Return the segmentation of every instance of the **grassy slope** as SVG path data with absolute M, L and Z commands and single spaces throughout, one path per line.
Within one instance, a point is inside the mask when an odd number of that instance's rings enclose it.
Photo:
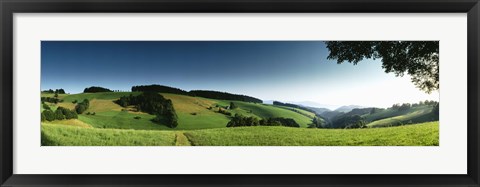
M 371 146 L 406 145 L 412 146 L 427 145 L 438 145 L 438 137 L 439 135 L 438 122 L 431 122 L 422 124 L 387 128 L 351 129 L 305 129 L 282 127 L 244 127 L 229 129 L 214 129 L 191 131 L 185 133 L 193 145 L 204 145 L 215 146 L 228 145 L 241 146 L 245 145 L 270 146 L 341 146 L 348 146 L 367 145 Z
M 249 111 L 255 115 L 262 118 L 277 117 L 282 117 L 291 118 L 295 120 L 301 127 L 306 127 L 312 122 L 310 118 L 306 116 L 290 110 L 273 106 L 274 105 L 260 104 L 241 102 L 234 102 L 235 105 L 244 110 Z
M 63 97 L 64 102 L 70 102 L 70 103 L 75 100 L 76 100 L 79 102 L 80 102 L 84 99 L 92 100 L 92 99 L 111 100 L 120 98 L 122 96 L 127 96 L 131 94 L 136 95 L 140 94 L 140 92 L 102 92 L 100 93 L 87 93 L 75 94 L 67 95 Z
M 366 119 L 370 121 L 373 120 L 377 120 L 368 124 L 367 126 L 372 127 L 380 127 L 395 126 L 403 124 L 412 123 L 416 123 L 419 121 L 430 121 L 434 119 L 429 120 L 430 114 L 432 107 L 428 106 L 422 106 L 416 107 L 411 109 L 407 111 L 398 111 L 389 109 L 370 115 L 366 115 Z
M 306 116 L 310 118 L 316 117 L 315 116 L 315 114 L 311 112 L 301 109 L 295 108 L 284 106 L 271 105 L 273 106 L 286 109 L 289 110 L 291 110 L 296 111 L 296 112 Z
M 190 144 L 202 146 L 224 146 L 228 145 L 239 146 L 296 146 L 300 145 L 311 146 L 354 146 L 358 145 L 367 146 L 386 146 L 390 145 L 415 146 L 425 145 L 432 146 L 439 144 L 439 126 L 438 122 L 431 122 L 414 125 L 386 128 L 350 129 L 313 129 L 282 127 L 248 127 L 177 131 L 155 131 L 133 130 L 103 129 L 87 128 L 50 124 L 42 124 L 42 145 L 85 145 L 83 146 L 93 145 L 97 146 L 102 145 L 118 146 L 137 145 L 146 145 L 150 146 L 161 145 L 167 146 L 176 145 L 188 145 Z M 182 135 L 187 136 L 187 140 Z
M 179 118 L 179 126 L 176 128 L 183 129 L 219 128 L 224 127 L 231 120 L 228 116 L 218 113 L 218 108 L 214 107 L 217 105 L 224 106 L 228 106 L 231 101 L 210 99 L 198 97 L 194 97 L 172 94 L 161 94 L 166 98 L 172 100 L 175 109 Z M 306 127 L 311 121 L 306 110 L 304 115 L 284 108 L 279 108 L 272 105 L 257 104 L 237 101 L 232 101 L 238 108 L 230 111 L 233 115 L 238 113 L 247 116 L 254 116 L 259 118 L 278 117 L 287 117 L 293 119 L 303 127 Z M 212 106 L 211 110 L 207 109 Z M 191 114 L 195 112 L 195 116 Z
M 123 108 L 113 102 L 116 99 L 122 96 L 132 94 L 136 95 L 140 92 L 107 92 L 105 93 L 89 93 L 66 95 L 62 95 L 63 102 L 56 105 L 72 109 L 76 106 L 71 102 L 75 100 L 80 102 L 84 99 L 90 99 L 90 108 L 83 114 L 78 116 L 80 120 L 96 128 L 104 128 L 158 130 L 173 130 L 163 125 L 149 121 L 155 117 L 145 113 L 129 111 L 122 111 Z M 165 98 L 171 99 L 178 116 L 179 124 L 176 130 L 184 130 L 214 128 L 223 128 L 230 121 L 230 117 L 217 112 L 216 105 L 228 106 L 231 101 L 226 101 L 172 94 L 162 94 Z M 254 116 L 259 118 L 278 117 L 285 117 L 292 118 L 304 128 L 312 121 L 307 115 L 312 115 L 306 111 L 295 112 L 288 109 L 275 107 L 271 105 L 267 105 L 239 102 L 235 102 L 239 108 L 230 111 L 234 114 L 237 113 L 248 116 Z M 97 115 L 86 115 L 87 112 L 95 112 Z M 132 119 L 136 116 L 141 116 L 140 120 Z M 52 105 L 52 109 L 57 108 Z M 207 108 L 214 107 L 211 109 Z
M 79 127 L 62 125 L 52 124 L 42 124 L 41 131 L 41 142 L 42 146 L 170 146 L 175 145 L 175 132 L 171 131 L 156 131 L 134 130 L 101 129 Z
M 183 95 L 169 94 L 162 93 L 163 96 L 168 99 L 171 99 L 178 117 L 179 127 L 178 125 L 177 129 L 191 129 L 214 128 L 221 128 L 226 127 L 226 124 L 230 121 L 229 117 L 223 114 L 215 112 L 215 109 L 210 110 L 207 108 L 215 106 L 217 101 L 198 97 L 192 97 Z
M 164 125 L 158 124 L 151 121 L 155 116 L 150 114 L 142 113 L 135 113 L 123 111 L 109 111 L 105 112 L 96 112 L 96 115 L 84 115 L 86 114 L 79 115 L 79 120 L 91 125 L 96 128 L 103 128 L 124 129 L 149 130 L 170 130 L 170 128 Z M 140 119 L 134 119 L 135 115 L 141 117 Z

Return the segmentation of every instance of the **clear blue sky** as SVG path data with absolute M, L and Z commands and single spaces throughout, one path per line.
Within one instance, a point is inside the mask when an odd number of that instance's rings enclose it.
M 276 100 L 292 102 L 311 101 L 323 104 L 338 105 L 358 104 L 358 105 L 383 107 L 402 102 L 416 102 L 427 99 L 438 100 L 438 92 L 428 95 L 414 87 L 408 76 L 400 77 L 384 73 L 380 61 L 366 60 L 355 66 L 348 63 L 340 64 L 326 59 L 328 52 L 323 42 L 319 41 L 116 41 L 42 41 L 41 46 L 41 90 L 63 88 L 69 93 L 81 93 L 85 87 L 100 86 L 115 90 L 130 90 L 133 85 L 161 84 L 187 90 L 197 89 L 222 91 L 253 96 L 265 100 Z

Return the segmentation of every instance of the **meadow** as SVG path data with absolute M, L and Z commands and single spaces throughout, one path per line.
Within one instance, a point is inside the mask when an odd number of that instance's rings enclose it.
M 186 146 L 190 145 L 197 146 L 439 146 L 439 126 L 438 122 L 428 122 L 420 124 L 386 128 L 358 129 L 317 129 L 259 126 L 255 127 L 221 128 L 197 130 L 173 131 L 124 130 L 116 129 L 101 129 L 72 126 L 49 123 L 42 124 L 42 146 L 110 146 L 114 145 L 129 146 L 155 146 L 159 145 L 168 146 L 181 145 Z
M 78 115 L 78 119 L 46 121 L 41 123 L 42 146 L 437 146 L 439 142 L 439 121 L 430 120 L 431 106 L 418 106 L 402 111 L 388 109 L 362 115 L 368 122 L 365 128 L 353 129 L 308 128 L 314 118 L 321 120 L 316 113 L 306 109 L 250 102 L 214 99 L 169 93 L 158 93 L 171 101 L 178 117 L 178 126 L 173 128 L 154 120 L 155 115 L 136 110 L 133 106 L 123 107 L 114 102 L 121 96 L 140 95 L 141 92 L 104 92 L 100 93 L 59 94 L 58 98 L 63 102 L 53 103 L 45 102 L 54 112 L 59 107 L 74 110 L 77 103 L 85 99 L 89 100 L 90 105 L 84 113 Z M 237 114 L 243 116 L 263 119 L 280 117 L 293 119 L 300 127 L 266 126 L 259 126 L 226 128 L 227 123 Z M 53 97 L 53 94 L 42 93 L 42 97 Z M 228 108 L 233 103 L 236 108 Z M 229 111 L 228 115 L 219 111 Z

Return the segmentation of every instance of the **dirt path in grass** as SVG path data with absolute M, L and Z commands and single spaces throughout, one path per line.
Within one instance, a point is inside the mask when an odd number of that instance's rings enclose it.
M 175 145 L 178 146 L 191 146 L 191 144 L 189 140 L 184 134 L 183 132 L 176 132 L 176 140 Z

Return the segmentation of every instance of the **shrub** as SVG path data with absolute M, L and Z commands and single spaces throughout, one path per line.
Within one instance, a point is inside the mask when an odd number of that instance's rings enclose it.
M 233 115 L 228 111 L 221 108 L 219 108 L 218 113 L 221 113 L 228 116 L 229 116 Z
M 138 119 L 137 120 L 142 118 L 139 116 L 135 116 L 134 119 Z
M 75 100 L 71 102 L 73 103 L 74 104 L 75 104 L 79 101 Z
M 84 99 L 82 102 L 77 104 L 75 108 L 75 111 L 79 114 L 81 114 L 87 110 L 89 106 L 89 101 L 88 99 Z
M 49 110 L 45 110 L 41 113 L 45 116 L 45 120 L 50 121 L 51 121 L 55 120 L 55 113 L 53 111 Z
M 44 113 L 42 111 L 41 116 L 41 120 L 42 122 L 46 120 L 46 117 Z
M 86 110 L 86 106 L 82 104 L 78 104 L 77 106 L 76 104 L 75 110 L 77 114 L 81 114 Z
M 78 116 L 74 111 L 70 110 L 64 110 L 65 119 L 77 119 L 78 117 Z
M 47 110 L 51 110 L 51 109 L 48 105 L 44 103 L 43 106 L 44 109 Z
M 230 109 L 234 109 L 238 107 L 232 102 L 230 102 Z
M 64 120 L 65 118 L 65 117 L 62 110 L 58 110 L 58 108 L 55 112 L 55 119 L 58 120 Z

